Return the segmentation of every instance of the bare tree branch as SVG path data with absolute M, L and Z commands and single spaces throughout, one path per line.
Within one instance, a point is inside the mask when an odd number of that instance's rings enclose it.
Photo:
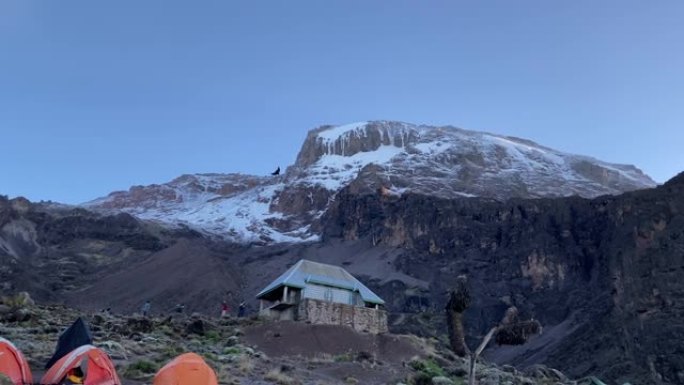
M 445 308 L 446 312 L 450 345 L 455 354 L 461 357 L 470 356 L 469 385 L 475 385 L 475 372 L 477 359 L 484 350 L 493 337 L 499 345 L 520 345 L 525 343 L 532 335 L 540 333 L 542 329 L 541 325 L 537 320 L 519 321 L 519 310 L 514 306 L 509 307 L 498 325 L 490 329 L 484 337 L 475 352 L 471 352 L 465 342 L 465 333 L 463 323 L 463 313 L 469 306 L 471 302 L 471 297 L 466 276 L 462 275 L 457 278 L 456 288 L 450 292 L 449 300 Z

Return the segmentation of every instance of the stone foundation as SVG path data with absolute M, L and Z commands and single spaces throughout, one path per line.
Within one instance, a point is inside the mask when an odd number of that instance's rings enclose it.
M 306 298 L 299 303 L 297 310 L 297 320 L 315 324 L 323 324 L 348 326 L 358 331 L 376 334 L 388 332 L 387 319 L 387 315 L 386 311 L 378 309 L 354 306 L 345 304 L 323 301 Z

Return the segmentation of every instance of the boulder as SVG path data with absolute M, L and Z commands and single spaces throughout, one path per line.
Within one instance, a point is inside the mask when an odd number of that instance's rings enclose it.
M 446 377 L 442 376 L 437 376 L 432 378 L 432 385 L 454 385 L 454 382 L 450 379 Z
M 25 291 L 21 291 L 23 292 L 18 293 L 16 297 L 17 303 L 18 303 L 25 307 L 30 307 L 35 306 L 35 302 L 31 297 L 29 293 Z
M 129 318 L 127 321 L 127 327 L 130 333 L 149 333 L 154 329 L 154 325 L 152 320 L 145 318 Z
M 188 334 L 196 334 L 202 336 L 205 334 L 206 330 L 205 322 L 201 319 L 195 319 L 192 321 L 186 326 L 185 331 Z

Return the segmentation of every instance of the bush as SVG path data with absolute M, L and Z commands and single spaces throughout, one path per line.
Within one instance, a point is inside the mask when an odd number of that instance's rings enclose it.
M 251 358 L 247 355 L 241 355 L 238 362 L 238 367 L 240 371 L 244 374 L 249 374 L 254 368 L 254 363 L 253 363 Z
M 409 384 L 414 385 L 432 385 L 432 376 L 431 376 L 426 373 L 421 371 L 413 375 L 409 380 Z
M 237 347 L 229 347 L 223 350 L 223 354 L 228 355 L 237 355 L 241 354 L 241 349 Z
M 204 358 L 207 360 L 215 362 L 218 361 L 218 358 L 216 354 L 209 352 L 207 352 L 203 354 Z
M 267 373 L 264 377 L 264 379 L 268 380 L 280 385 L 297 385 L 301 382 L 283 373 L 278 369 L 273 369 Z
M 409 363 L 410 367 L 416 371 L 424 373 L 431 377 L 446 376 L 443 369 L 432 359 L 426 360 L 414 360 Z
M 143 373 L 154 373 L 158 370 L 157 365 L 152 362 L 145 360 L 140 360 L 129 366 L 129 369 L 136 370 L 138 370 Z
M 158 366 L 154 363 L 146 360 L 140 360 L 128 366 L 124 372 L 124 377 L 134 379 L 146 379 L 151 377 L 158 370 Z
M 349 362 L 353 361 L 353 357 L 354 358 L 351 353 L 344 353 L 346 354 L 342 354 L 335 356 L 333 360 L 336 362 Z
M 204 337 L 210 342 L 216 343 L 217 342 L 220 340 L 220 336 L 218 332 L 211 330 L 213 331 L 209 331 L 205 332 Z

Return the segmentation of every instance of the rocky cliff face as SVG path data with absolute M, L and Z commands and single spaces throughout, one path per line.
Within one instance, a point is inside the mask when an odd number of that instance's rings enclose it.
M 654 186 L 654 181 L 633 166 L 611 164 L 588 157 L 569 154 L 548 148 L 528 140 L 450 127 L 432 127 L 396 122 L 376 121 L 333 127 L 326 127 L 310 132 L 290 173 L 299 170 L 301 178 L 328 185 L 337 180 L 342 187 L 352 180 L 379 175 L 386 186 L 439 197 L 475 196 L 499 199 L 568 196 L 575 195 L 586 197 L 617 193 Z M 352 170 L 360 171 L 370 164 L 379 166 L 366 172 L 353 173 Z
M 383 146 L 402 148 L 409 144 L 417 141 L 420 137 L 420 132 L 416 126 L 399 122 L 363 122 L 340 126 L 324 126 L 310 131 L 298 155 L 295 166 L 305 168 L 313 165 L 326 155 L 336 155 L 344 157 L 351 157 L 360 153 L 377 151 Z
M 165 243 L 159 235 L 160 229 L 154 230 L 130 215 L 122 213 L 111 216 L 101 216 L 79 208 L 49 208 L 40 204 L 33 204 L 23 198 L 10 199 L 0 196 L 0 291 L 31 291 L 34 296 L 41 300 L 59 297 L 61 292 L 82 286 L 93 279 L 93 275 L 104 269 L 115 267 L 163 248 Z
M 126 192 L 117 192 L 88 203 L 84 207 L 108 213 L 122 212 L 174 226 L 185 225 L 202 232 L 238 242 L 264 244 L 316 240 L 320 232 L 320 218 L 334 200 L 339 191 L 349 185 L 355 193 L 367 193 L 382 189 L 389 194 L 413 193 L 446 198 L 477 196 L 504 201 L 513 198 L 576 196 L 591 197 L 651 187 L 656 184 L 634 166 L 611 164 L 588 157 L 569 154 L 548 148 L 527 140 L 449 127 L 435 127 L 385 121 L 376 121 L 337 126 L 323 126 L 309 132 L 295 163 L 280 177 L 262 177 L 234 174 L 206 174 L 186 175 L 163 185 L 137 186 Z
M 503 202 L 483 198 L 451 199 L 408 193 L 400 195 L 357 192 L 352 185 L 339 192 L 321 221 L 322 242 L 249 247 L 208 240 L 189 230 L 171 232 L 124 214 L 106 217 L 80 209 L 53 209 L 20 200 L 0 199 L 0 293 L 27 290 L 40 300 L 59 300 L 94 310 L 110 306 L 117 311 L 134 311 L 148 298 L 159 311 L 168 311 L 175 303 L 186 302 L 190 311 L 214 312 L 221 300 L 228 298 L 233 306 L 245 299 L 253 312 L 258 306 L 252 296 L 301 258 L 344 266 L 386 300 L 391 330 L 429 336 L 443 336 L 445 294 L 461 273 L 469 276 L 475 301 L 466 313 L 466 326 L 471 346 L 493 325 L 499 321 L 507 306 L 516 305 L 524 317 L 534 317 L 544 325 L 544 333 L 524 346 L 514 348 L 496 347 L 487 351 L 488 359 L 525 367 L 539 362 L 558 368 L 577 378 L 590 373 L 611 381 L 629 381 L 633 383 L 684 384 L 684 364 L 680 341 L 684 340 L 684 280 L 684 174 L 657 188 L 598 198 L 514 199 Z
M 513 200 L 504 203 L 473 198 L 452 200 L 408 194 L 400 197 L 369 195 L 339 194 L 327 217 L 324 239 L 342 238 L 348 240 L 370 239 L 378 247 L 385 245 L 407 250 L 392 263 L 397 270 L 430 285 L 417 295 L 415 289 L 400 282 L 388 282 L 376 287 L 396 309 L 411 307 L 416 298 L 437 310 L 443 306 L 445 291 L 453 285 L 459 273 L 471 277 L 476 301 L 467 317 L 469 336 L 481 335 L 499 320 L 506 307 L 513 304 L 545 326 L 545 334 L 528 345 L 514 349 L 499 349 L 490 353 L 491 358 L 523 365 L 541 361 L 563 369 L 575 376 L 594 373 L 612 380 L 630 380 L 634 383 L 684 383 L 684 356 L 680 342 L 684 339 L 684 282 L 684 173 L 659 188 L 589 200 L 580 198 Z

